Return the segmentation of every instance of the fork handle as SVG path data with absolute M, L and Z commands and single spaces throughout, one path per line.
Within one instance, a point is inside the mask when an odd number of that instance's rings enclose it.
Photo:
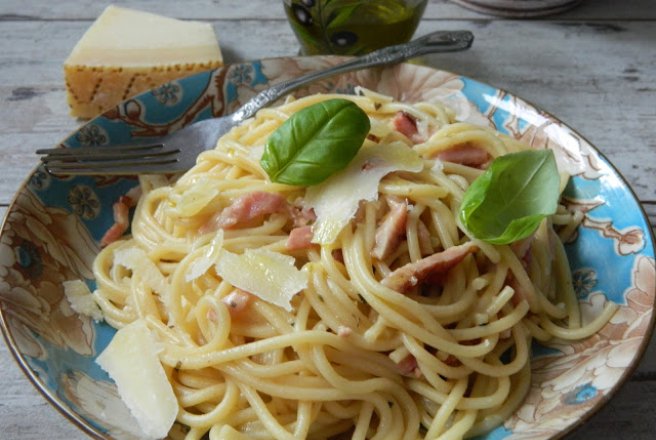
M 415 57 L 432 53 L 458 51 L 467 49 L 473 44 L 474 36 L 470 31 L 439 31 L 431 33 L 406 43 L 383 48 L 326 69 L 314 71 L 302 76 L 276 84 L 260 92 L 244 104 L 239 110 L 232 114 L 232 119 L 236 122 L 240 122 L 251 117 L 260 109 L 295 90 L 309 83 L 335 75 L 357 70 L 396 63 Z

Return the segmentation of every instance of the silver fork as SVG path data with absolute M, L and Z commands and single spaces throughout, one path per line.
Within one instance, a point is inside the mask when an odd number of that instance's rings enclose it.
M 338 74 L 366 68 L 397 63 L 414 57 L 437 52 L 446 52 L 464 50 L 470 47 L 474 38 L 470 31 L 438 31 L 424 36 L 407 43 L 384 48 L 323 70 L 318 70 L 290 80 L 276 84 L 254 96 L 235 112 L 225 116 L 199 121 L 164 137 L 138 144 L 115 146 L 39 149 L 36 153 L 42 155 L 41 160 L 49 173 L 56 175 L 119 175 L 175 173 L 186 171 L 195 164 L 197 156 L 203 151 L 214 148 L 219 137 L 235 126 L 254 115 L 257 111 L 294 90 L 314 81 Z

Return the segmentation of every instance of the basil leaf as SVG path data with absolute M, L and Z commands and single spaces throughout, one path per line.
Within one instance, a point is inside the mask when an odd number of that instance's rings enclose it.
M 465 193 L 460 210 L 460 219 L 465 228 L 475 237 L 493 244 L 508 244 L 525 238 L 534 232 L 545 217 L 555 213 L 559 196 L 560 179 L 553 152 L 549 150 L 530 150 L 504 155 L 495 159 L 487 170 L 472 183 Z
M 260 163 L 273 182 L 295 185 L 308 186 L 317 184 L 346 167 L 360 149 L 370 129 L 370 122 L 367 114 L 351 101 L 343 99 L 331 99 L 307 107 L 295 113 L 268 138 Z

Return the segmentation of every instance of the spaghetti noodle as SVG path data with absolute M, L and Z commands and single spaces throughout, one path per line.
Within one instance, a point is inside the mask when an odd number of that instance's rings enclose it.
M 230 438 L 281 439 L 349 437 L 355 439 L 454 439 L 483 434 L 504 421 L 519 407 L 530 386 L 530 340 L 579 339 L 595 333 L 616 310 L 609 304 L 594 322 L 582 326 L 566 257 L 558 232 L 570 234 L 577 219 L 562 207 L 529 238 L 509 246 L 494 246 L 467 236 L 457 223 L 457 214 L 464 191 L 490 159 L 529 147 L 489 128 L 454 122 L 450 110 L 433 103 L 404 104 L 364 89 L 357 95 L 313 95 L 260 111 L 257 116 L 223 136 L 215 149 L 201 154 L 195 167 L 171 184 L 142 176 L 143 193 L 132 221 L 131 236 L 104 247 L 95 262 L 96 298 L 106 321 L 117 329 L 142 318 L 162 345 L 160 356 L 180 406 L 172 438 Z M 333 242 L 319 245 L 311 242 L 315 214 L 305 202 L 307 188 L 272 183 L 258 163 L 266 138 L 293 113 L 311 104 L 337 96 L 354 102 L 370 116 L 372 129 L 366 144 L 380 148 L 399 142 L 418 153 L 423 164 L 419 172 L 391 171 L 380 180 L 376 200 L 364 201 Z M 258 249 L 294 258 L 294 267 L 307 277 L 306 287 L 292 297 L 289 310 L 231 284 L 210 261 L 220 260 L 223 251 L 236 256 Z

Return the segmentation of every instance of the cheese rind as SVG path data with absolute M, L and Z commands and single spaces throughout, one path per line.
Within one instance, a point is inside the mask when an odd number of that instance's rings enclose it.
M 68 102 L 73 116 L 84 118 L 93 117 L 114 106 L 127 98 L 175 79 L 195 73 L 220 67 L 223 63 L 219 45 L 211 24 L 191 21 L 183 21 L 145 12 L 113 6 L 108 6 L 77 44 L 64 64 L 64 70 L 68 95 Z

